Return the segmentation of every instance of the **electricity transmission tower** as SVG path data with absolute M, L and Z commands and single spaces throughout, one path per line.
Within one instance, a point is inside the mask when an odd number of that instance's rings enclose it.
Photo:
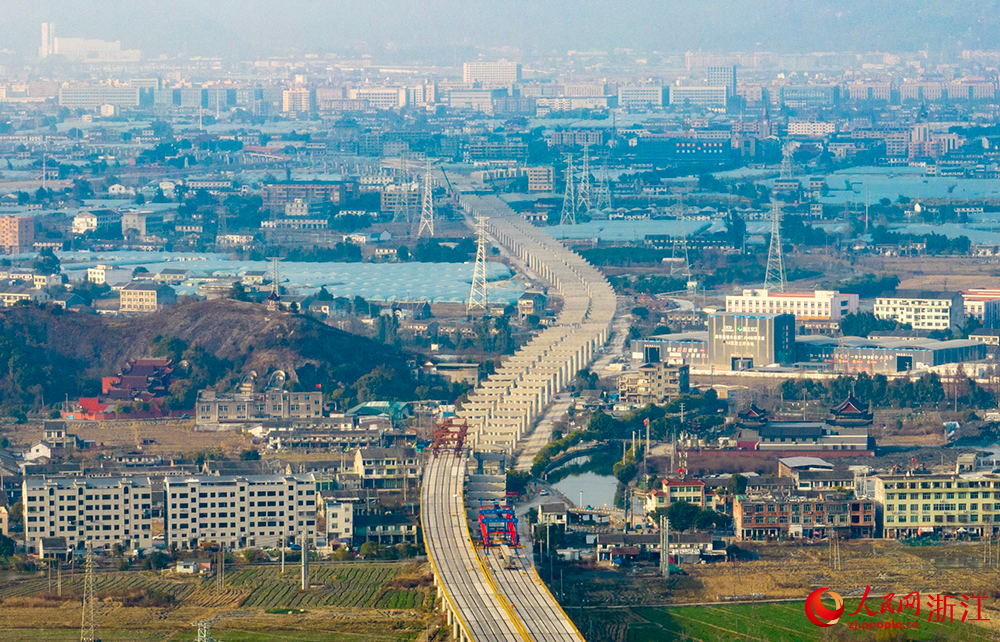
M 85 573 L 83 591 L 83 599 L 81 625 L 81 633 L 80 638 L 81 642 L 97 642 L 95 635 L 95 625 L 94 608 L 95 594 L 94 587 L 95 583 L 94 576 L 94 561 L 92 544 L 88 542 L 88 546 L 85 561 Z
M 575 195 L 574 174 L 572 155 L 568 155 L 566 174 L 566 189 L 564 197 L 560 224 L 576 224 L 577 202 Z
M 429 236 L 434 237 L 434 217 L 431 163 L 429 159 L 427 161 L 425 174 L 421 216 L 417 237 L 421 237 L 426 229 Z
M 785 271 L 783 266 L 782 247 L 780 234 L 781 206 L 776 202 L 772 204 L 770 245 L 764 283 L 764 290 L 784 292 L 786 287 Z
M 794 171 L 791 153 L 792 153 L 791 146 L 787 146 L 783 148 L 783 157 L 779 175 L 779 179 L 791 179 Z
M 468 311 L 480 309 L 486 311 L 489 302 L 487 288 L 486 271 L 486 217 L 477 214 L 476 218 L 477 226 L 477 252 L 468 305 Z
M 579 211 L 588 212 L 591 208 L 591 192 L 589 144 L 584 144 L 584 152 L 582 170 L 579 183 L 578 196 Z
M 600 182 L 598 186 L 596 203 L 595 207 L 599 210 L 609 209 L 612 207 L 611 198 L 611 194 L 607 164 L 607 159 L 605 159 L 603 164 Z
M 393 210 L 393 222 L 411 222 L 411 218 L 409 208 L 409 194 L 410 192 L 409 185 L 405 183 L 401 183 L 397 185 L 394 185 L 396 193 L 396 199 Z

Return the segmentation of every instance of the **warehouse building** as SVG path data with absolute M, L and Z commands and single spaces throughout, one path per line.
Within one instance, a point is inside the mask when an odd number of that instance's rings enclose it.
M 889 374 L 922 370 L 949 363 L 962 363 L 983 360 L 986 355 L 986 345 L 978 341 L 966 340 L 941 341 L 924 338 L 889 338 L 869 339 L 857 337 L 832 338 L 823 336 L 798 336 L 796 344 L 796 361 L 800 363 L 825 363 L 830 370 L 847 373 L 866 372 L 870 374 Z

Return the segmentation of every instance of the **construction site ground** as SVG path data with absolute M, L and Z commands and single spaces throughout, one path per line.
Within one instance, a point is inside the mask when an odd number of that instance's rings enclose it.
M 990 552 L 980 542 L 947 542 L 926 546 L 911 546 L 888 540 L 843 540 L 840 544 L 840 571 L 830 568 L 831 548 L 826 542 L 815 544 L 768 544 L 736 543 L 760 556 L 758 561 L 683 564 L 684 574 L 662 579 L 655 564 L 639 564 L 619 570 L 605 566 L 564 564 L 553 569 L 551 587 L 588 641 L 618 642 L 685 639 L 721 640 L 725 639 L 798 640 L 840 639 L 820 636 L 819 631 L 804 618 L 802 602 L 811 591 L 825 586 L 839 593 L 848 604 L 847 614 L 854 610 L 868 585 L 871 589 L 868 604 L 877 612 L 883 596 L 891 592 L 901 596 L 915 591 L 925 596 L 940 594 L 982 596 L 983 616 L 991 620 L 975 623 L 966 636 L 954 639 L 1000 639 L 1000 571 L 996 567 L 1000 549 L 995 541 Z M 718 624 L 723 617 L 761 623 L 755 630 L 742 623 L 738 637 L 734 627 Z M 929 636 L 898 639 L 949 639 L 958 627 Z M 733 601 L 756 601 L 757 616 L 752 616 L 750 605 L 734 605 Z M 809 634 L 799 637 L 780 633 L 782 626 Z M 919 618 L 927 630 L 927 612 L 924 607 Z M 685 618 L 703 619 L 708 625 L 686 622 Z M 539 569 L 544 580 L 551 580 L 544 567 Z M 761 606 L 760 602 L 779 602 L 781 606 Z M 720 611 L 733 611 L 736 615 L 726 616 Z M 769 632 L 763 624 L 776 625 Z

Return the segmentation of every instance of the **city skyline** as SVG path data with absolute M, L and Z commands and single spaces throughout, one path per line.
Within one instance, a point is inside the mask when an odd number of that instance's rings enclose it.
M 314 2 L 295 0 L 280 3 L 220 1 L 207 5 L 183 0 L 169 7 L 147 2 L 110 2 L 97 5 L 61 1 L 29 3 L 18 0 L 9 20 L 0 26 L 0 50 L 14 51 L 17 57 L 33 57 L 38 51 L 38 24 L 52 22 L 61 36 L 122 42 L 123 48 L 142 48 L 152 56 L 171 55 L 238 57 L 319 53 L 355 48 L 371 53 L 410 50 L 446 59 L 451 52 L 438 50 L 465 46 L 508 47 L 528 56 L 535 52 L 630 49 L 647 52 L 706 51 L 772 51 L 780 53 L 826 51 L 927 51 L 931 54 L 969 49 L 993 49 L 999 19 L 993 1 L 956 6 L 935 0 L 913 0 L 910 12 L 900 13 L 895 2 L 770 2 L 754 0 L 734 8 L 719 0 L 673 5 L 644 1 L 622 4 L 595 0 L 570 7 L 555 3 L 531 3 L 517 0 L 499 5 L 477 1 L 437 0 L 433 2 Z

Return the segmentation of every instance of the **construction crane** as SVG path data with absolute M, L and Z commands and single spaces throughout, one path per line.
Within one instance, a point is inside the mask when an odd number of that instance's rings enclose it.
M 247 611 L 236 611 L 228 613 L 220 614 L 209 619 L 201 620 L 191 624 L 197 627 L 198 631 L 196 639 L 196 642 L 221 642 L 211 635 L 211 629 L 213 624 L 222 619 L 236 619 L 248 617 L 251 613 Z

